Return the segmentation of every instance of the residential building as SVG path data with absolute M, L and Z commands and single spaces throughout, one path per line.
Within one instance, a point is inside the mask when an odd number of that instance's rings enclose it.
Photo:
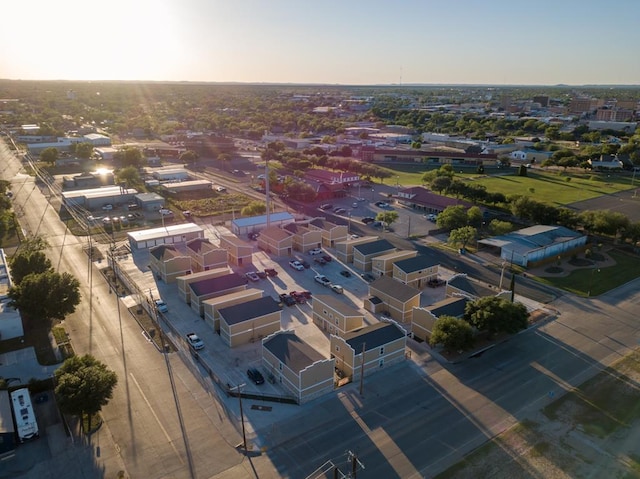
M 429 281 L 438 279 L 439 264 L 437 260 L 429 255 L 421 255 L 395 262 L 392 267 L 394 271 L 392 275 L 394 279 L 419 290 L 425 287 Z
M 222 235 L 219 239 L 221 248 L 227 251 L 229 264 L 240 266 L 251 264 L 252 260 L 253 248 L 251 244 L 235 236 L 229 235 Z
M 386 315 L 397 321 L 405 323 L 411 320 L 414 307 L 420 306 L 420 291 L 414 288 L 404 284 L 388 276 L 382 276 L 369 284 L 369 298 L 364 300 L 364 305 L 365 309 L 374 313 L 381 313 Z
M 228 253 L 225 249 L 214 246 L 208 239 L 202 238 L 197 238 L 186 243 L 186 250 L 191 259 L 191 271 L 196 272 L 205 271 L 225 267 L 228 265 Z
M 262 230 L 257 240 L 258 244 L 258 248 L 266 252 L 279 257 L 291 256 L 293 249 L 293 235 L 289 232 L 282 228 L 277 226 L 272 226 Z
M 402 250 L 374 257 L 371 263 L 371 270 L 374 277 L 385 276 L 393 276 L 393 267 L 394 263 L 401 260 L 415 257 L 418 253 L 414 250 L 408 251 Z
M 305 253 L 312 249 L 322 247 L 322 234 L 320 230 L 316 229 L 310 229 L 307 225 L 303 225 L 299 223 L 291 223 L 284 226 L 283 229 L 290 233 L 292 236 L 294 250 Z
M 273 298 L 268 296 L 252 300 L 219 309 L 220 338 L 231 348 L 261 340 L 273 333 L 280 330 L 281 308 Z
M 462 151 L 442 151 L 438 150 L 428 151 L 424 150 L 393 148 L 382 149 L 374 147 L 366 146 L 361 149 L 361 160 L 376 163 L 417 163 L 429 165 L 440 165 L 449 164 L 455 167 L 474 166 L 482 165 L 485 166 L 495 166 L 498 160 L 497 154 L 487 153 L 469 153 Z
M 361 245 L 377 241 L 379 239 L 378 236 L 363 236 L 365 237 L 353 238 L 346 238 L 340 242 L 336 242 L 335 245 L 336 255 L 339 260 L 344 263 L 353 263 L 353 251 L 355 246 Z
M 167 283 L 172 283 L 176 281 L 177 277 L 186 275 L 192 273 L 191 264 L 191 259 L 188 255 L 177 250 L 174 245 L 161 245 L 149 249 L 149 267 L 156 277 Z
M 385 239 L 379 239 L 379 240 L 367 243 L 357 245 L 353 247 L 353 263 L 354 267 L 359 269 L 362 271 L 370 271 L 372 268 L 372 262 L 373 258 L 379 256 L 390 253 L 395 252 L 396 248 L 391 243 Z
M 279 331 L 262 340 L 262 361 L 264 366 L 275 378 L 276 382 L 280 384 L 293 394 L 299 404 L 303 404 L 332 391 L 334 387 L 334 377 L 335 363 L 334 359 L 328 359 L 299 337 L 292 331 Z
M 465 297 L 474 300 L 489 296 L 499 296 L 501 292 L 497 289 L 493 289 L 484 285 L 483 283 L 473 280 L 463 273 L 454 276 L 447 281 L 446 290 L 446 297 Z M 506 293 L 511 294 L 508 290 Z
M 346 240 L 348 237 L 348 225 L 339 225 L 331 222 L 323 218 L 316 218 L 309 222 L 308 227 L 312 230 L 320 231 L 322 236 L 322 245 L 326 247 L 333 248 L 335 247 L 336 243 Z
M 405 359 L 406 337 L 406 331 L 394 321 L 383 321 L 347 334 L 342 337 L 331 334 L 330 341 L 331 358 L 335 360 L 335 365 L 339 375 L 354 380 L 358 380 L 363 372 L 366 377 L 382 368 L 399 362 Z
M 203 302 L 204 319 L 216 332 L 220 332 L 219 316 L 219 310 L 228 307 L 243 303 L 263 297 L 263 291 L 256 288 L 250 288 L 208 299 Z
M 189 287 L 191 283 L 205 279 L 217 277 L 226 275 L 232 272 L 227 266 L 222 268 L 214 269 L 206 271 L 193 273 L 188 275 L 177 277 L 176 281 L 178 289 L 178 297 L 189 305 L 191 302 L 191 293 Z
M 429 341 L 435 323 L 441 316 L 449 316 L 457 318 L 462 318 L 465 311 L 466 305 L 470 300 L 466 297 L 455 296 L 446 298 L 431 305 L 426 307 L 420 307 L 414 308 L 412 317 L 411 330 L 414 339 L 427 342 Z
M 336 295 L 326 295 L 320 294 L 313 296 L 312 303 L 312 315 L 314 323 L 320 327 L 323 331 L 340 336 L 360 328 L 363 326 L 364 315 L 354 308 L 336 297 Z

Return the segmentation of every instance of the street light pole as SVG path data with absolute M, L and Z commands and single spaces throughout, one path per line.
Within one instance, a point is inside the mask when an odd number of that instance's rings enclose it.
M 591 274 L 589 284 L 589 288 L 587 293 L 587 297 L 590 297 L 593 284 L 594 276 L 595 272 L 600 272 L 600 269 L 598 268 L 593 268 L 591 272 Z

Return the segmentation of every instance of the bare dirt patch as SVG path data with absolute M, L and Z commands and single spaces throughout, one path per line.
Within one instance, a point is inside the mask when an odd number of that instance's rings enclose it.
M 451 478 L 493 478 L 497 479 L 532 478 L 613 478 L 629 479 L 640 477 L 640 454 L 637 446 L 640 441 L 640 351 L 635 351 L 580 386 L 570 391 L 546 407 L 490 441 L 469 455 L 461 462 L 439 475 L 438 479 Z

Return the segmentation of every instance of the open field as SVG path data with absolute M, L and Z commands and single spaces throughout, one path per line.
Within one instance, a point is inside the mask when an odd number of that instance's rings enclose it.
M 439 475 L 437 479 L 490 478 L 577 478 L 600 477 L 628 479 L 640 477 L 640 455 L 636 446 L 640 438 L 640 391 L 638 384 L 640 377 L 640 352 L 634 351 L 579 387 L 572 389 L 538 413 L 489 441 L 450 469 Z
M 538 282 L 539 281 L 581 296 L 587 296 L 590 290 L 592 296 L 597 296 L 624 284 L 638 277 L 640 270 L 640 257 L 617 250 L 612 250 L 607 253 L 615 261 L 616 265 L 605 267 L 599 267 L 597 263 L 588 267 L 574 270 L 566 276 L 554 277 L 537 277 Z

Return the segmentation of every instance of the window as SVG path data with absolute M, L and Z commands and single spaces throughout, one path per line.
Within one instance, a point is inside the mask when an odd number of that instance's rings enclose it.
M 379 362 L 379 366 L 380 368 L 383 367 L 384 363 L 384 359 L 380 359 Z
M 339 352 L 340 351 L 340 347 L 341 346 L 337 345 L 335 347 L 336 352 Z
M 323 313 L 325 316 L 329 314 L 328 313 L 326 310 L 323 310 Z
M 281 361 L 279 364 L 279 370 L 282 371 L 283 369 L 283 365 Z
M 379 353 L 380 355 L 384 355 L 384 346 L 382 347 L 380 347 Z
M 339 322 L 339 319 L 337 318 L 336 317 L 335 322 L 338 326 Z

